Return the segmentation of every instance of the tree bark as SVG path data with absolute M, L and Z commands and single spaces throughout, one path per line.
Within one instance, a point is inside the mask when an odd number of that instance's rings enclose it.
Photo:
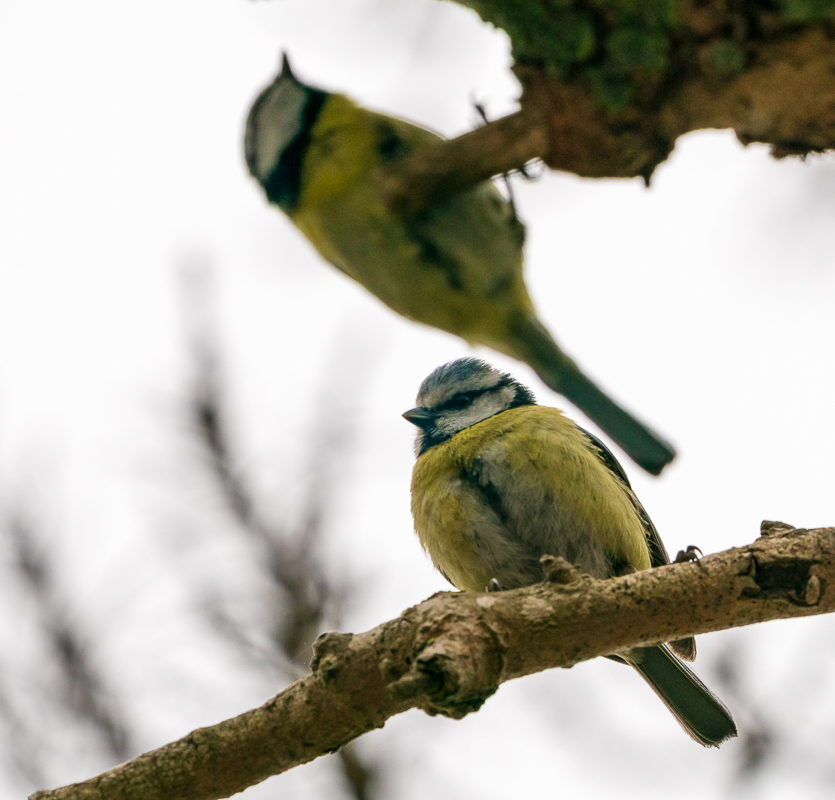
M 667 158 L 679 136 L 698 129 L 732 128 L 743 143 L 758 142 L 769 144 L 775 157 L 815 153 L 835 148 L 835 0 L 774 0 L 770 4 L 748 0 L 659 0 L 655 3 L 625 3 L 620 0 L 576 0 L 567 4 L 543 0 L 509 3 L 505 0 L 458 0 L 510 35 L 516 74 L 522 84 L 521 111 L 454 140 L 411 153 L 381 171 L 392 204 L 402 212 L 421 212 L 441 197 L 539 158 L 552 168 L 587 177 L 642 177 L 648 182 L 655 168 Z
M 826 613 L 835 610 L 835 528 L 799 531 L 780 523 L 763 523 L 761 537 L 750 545 L 710 556 L 696 562 L 671 565 L 608 580 L 595 580 L 580 574 L 563 559 L 543 557 L 544 582 L 521 589 L 493 594 L 440 592 L 397 618 L 362 634 L 327 633 L 317 639 L 311 672 L 259 708 L 191 734 L 82 783 L 33 794 L 30 800 L 207 800 L 227 797 L 267 778 L 334 751 L 398 713 L 414 708 L 458 719 L 479 708 L 502 682 L 554 667 L 566 667 L 603 654 L 768 620 Z

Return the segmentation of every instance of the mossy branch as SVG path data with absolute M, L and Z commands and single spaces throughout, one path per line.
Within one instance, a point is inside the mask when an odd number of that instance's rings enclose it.
M 675 564 L 608 580 L 592 580 L 560 559 L 544 557 L 545 581 L 519 590 L 488 594 L 441 592 L 373 630 L 358 635 L 331 633 L 317 639 L 311 671 L 263 706 L 154 750 L 85 782 L 31 795 L 31 800 L 205 800 L 225 798 L 263 780 L 335 750 L 411 707 L 458 719 L 477 709 L 506 681 L 553 667 L 568 667 L 601 654 L 774 619 L 807 616 L 835 611 L 835 528 L 800 531 L 779 523 L 763 523 L 762 536 L 751 545 L 709 556 L 696 563 Z
M 779 0 L 770 11 L 767 4 L 685 0 L 659 0 L 654 4 L 625 3 L 620 0 L 586 0 L 560 5 L 537 0 L 513 4 L 497 0 L 460 0 L 510 35 L 516 62 L 514 70 L 522 85 L 521 111 L 455 139 L 417 151 L 388 166 L 381 174 L 393 205 L 403 212 L 418 212 L 447 195 L 540 158 L 550 167 L 588 177 L 642 177 L 648 181 L 656 167 L 668 157 L 680 135 L 700 129 L 732 128 L 743 143 L 769 143 L 775 156 L 804 155 L 835 149 L 835 0 Z

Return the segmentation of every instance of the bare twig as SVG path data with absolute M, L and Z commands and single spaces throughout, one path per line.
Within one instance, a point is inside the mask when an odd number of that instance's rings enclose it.
M 30 725 L 30 721 L 25 714 L 21 714 L 15 706 L 14 698 L 5 688 L 5 680 L 0 679 L 0 718 L 4 725 L 2 749 L 3 757 L 14 771 L 30 784 L 38 785 L 44 783 L 44 773 L 42 767 L 42 743 Z
M 333 471 L 329 466 L 348 450 L 354 428 L 343 420 L 352 420 L 355 415 L 342 413 L 346 401 L 359 387 L 342 375 L 338 394 L 332 384 L 322 393 L 313 428 L 312 461 L 308 468 L 308 487 L 306 504 L 299 523 L 291 530 L 266 522 L 260 515 L 245 483 L 233 464 L 224 419 L 218 354 L 211 319 L 210 274 L 206 268 L 189 271 L 186 297 L 192 322 L 191 348 L 197 368 L 193 406 L 193 415 L 199 435 L 209 454 L 211 467 L 221 491 L 241 530 L 249 535 L 260 549 L 269 579 L 285 600 L 270 617 L 269 648 L 253 648 L 243 630 L 215 603 L 211 603 L 211 616 L 220 630 L 253 660 L 296 678 L 307 672 L 313 642 L 327 616 L 338 616 L 340 601 L 346 596 L 344 587 L 337 587 L 326 574 L 317 551 L 321 542 L 327 506 L 333 495 Z M 338 755 L 349 789 L 358 800 L 367 800 L 378 770 L 350 748 L 340 750 Z
M 333 751 L 413 706 L 457 719 L 479 708 L 502 682 L 556 666 L 566 667 L 602 654 L 773 619 L 807 616 L 835 611 L 835 529 L 801 530 L 764 524 L 763 537 L 748 546 L 709 556 L 695 563 L 674 564 L 608 580 L 594 580 L 575 571 L 561 559 L 543 558 L 547 580 L 534 586 L 501 593 L 439 593 L 399 617 L 363 634 L 326 634 L 317 641 L 312 671 L 260 708 L 188 736 L 83 783 L 33 794 L 30 800 L 168 800 L 208 800 L 228 796 L 273 775 Z
M 118 761 L 125 760 L 131 751 L 130 737 L 113 697 L 104 689 L 100 676 L 90 660 L 88 648 L 66 611 L 66 606 L 55 585 L 49 560 L 37 542 L 37 538 L 30 522 L 21 512 L 10 515 L 8 527 L 19 574 L 24 578 L 36 603 L 42 630 L 56 655 L 63 677 L 59 698 L 77 718 L 91 724 L 97 732 L 113 759 Z

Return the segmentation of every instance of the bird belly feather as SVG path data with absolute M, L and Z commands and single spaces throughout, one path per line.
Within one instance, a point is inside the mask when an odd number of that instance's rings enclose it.
M 527 406 L 508 410 L 464 430 L 420 456 L 414 470 L 412 488 L 414 520 L 421 543 L 439 568 L 457 588 L 482 591 L 493 577 L 509 589 L 541 580 L 540 557 L 545 554 L 562 556 L 596 578 L 610 577 L 626 564 L 640 570 L 651 567 L 644 529 L 625 487 L 601 463 L 583 440 L 583 434 L 556 409 Z

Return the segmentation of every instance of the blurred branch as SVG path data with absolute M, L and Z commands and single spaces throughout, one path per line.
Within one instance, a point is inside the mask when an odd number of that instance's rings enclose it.
M 308 469 L 308 492 L 300 523 L 292 530 L 286 530 L 261 518 L 247 487 L 232 463 L 228 434 L 223 423 L 219 360 L 212 321 L 211 272 L 208 267 L 195 267 L 185 274 L 187 311 L 191 321 L 191 349 L 197 368 L 192 409 L 197 431 L 209 454 L 211 467 L 221 491 L 240 529 L 248 534 L 263 552 L 268 578 L 284 599 L 280 609 L 275 606 L 269 638 L 273 648 L 257 652 L 239 625 L 216 604 L 209 610 L 217 628 L 244 652 L 296 679 L 307 671 L 313 642 L 328 612 L 338 615 L 338 607 L 345 593 L 343 587 L 336 587 L 326 574 L 316 551 L 321 540 L 327 505 L 333 495 L 330 464 L 347 450 L 354 430 L 344 420 L 354 418 L 351 414 L 340 413 L 340 407 L 357 387 L 349 380 L 334 380 L 321 397 L 314 423 L 314 435 L 310 450 L 314 458 Z M 338 755 L 348 787 L 357 800 L 367 800 L 378 770 L 366 764 L 352 748 L 340 750 Z M 337 398 L 334 384 L 338 384 L 340 392 Z
M 534 108 L 526 108 L 521 111 L 485 125 L 454 139 L 421 148 L 377 170 L 382 193 L 399 213 L 420 213 L 447 196 L 464 190 L 496 175 L 523 168 L 531 160 L 548 155 L 549 142 L 544 116 Z
M 673 4 L 628 4 L 604 0 L 584 0 L 558 4 L 544 0 L 526 0 L 509 5 L 505 0 L 457 0 L 509 35 L 515 61 L 514 71 L 523 88 L 520 111 L 453 140 L 422 148 L 378 170 L 391 203 L 402 213 L 422 211 L 444 197 L 540 158 L 551 168 L 593 178 L 650 176 L 672 151 L 679 136 L 699 129 L 732 128 L 742 143 L 769 143 L 775 156 L 804 155 L 835 148 L 833 10 L 831 0 L 816 2 L 727 3 L 723 0 L 682 0 Z
M 210 456 L 210 465 L 229 508 L 242 530 L 249 534 L 263 551 L 266 569 L 271 582 L 285 592 L 289 601 L 281 610 L 285 621 L 272 632 L 272 637 L 279 651 L 292 661 L 297 660 L 305 642 L 313 642 L 331 594 L 329 583 L 313 553 L 321 537 L 321 504 L 325 502 L 324 493 L 314 490 L 300 530 L 291 536 L 260 519 L 247 489 L 232 465 L 225 431 L 222 425 L 220 395 L 213 355 L 204 341 L 194 345 L 200 368 L 194 406 L 194 414 L 199 434 Z
M 363 634 L 326 634 L 317 639 L 311 673 L 286 689 L 263 706 L 209 728 L 205 728 L 82 783 L 33 794 L 30 800 L 168 800 L 207 800 L 224 797 L 338 748 L 411 707 L 458 719 L 479 708 L 502 682 L 553 667 L 566 667 L 606 653 L 769 620 L 822 614 L 835 610 L 835 529 L 797 530 L 780 523 L 763 523 L 762 537 L 750 545 L 709 556 L 696 563 L 674 564 L 603 581 L 581 575 L 563 559 L 543 557 L 544 582 L 513 591 L 490 593 L 439 593 L 399 617 Z
M 3 756 L 13 770 L 31 785 L 40 785 L 45 781 L 41 763 L 41 743 L 33 732 L 25 715 L 18 713 L 12 695 L 5 690 L 5 680 L 0 679 L 0 719 L 4 721 L 3 744 Z
M 740 727 L 740 745 L 738 755 L 736 781 L 741 782 L 749 782 L 760 775 L 780 749 L 779 728 L 771 723 L 748 695 L 744 673 L 740 663 L 739 647 L 726 647 L 715 665 L 716 681 L 723 697 L 729 697 L 737 719 L 745 721 Z
M 8 526 L 18 572 L 24 578 L 36 603 L 41 626 L 46 638 L 57 657 L 63 680 L 59 690 L 59 697 L 67 708 L 79 719 L 91 724 L 98 734 L 114 761 L 123 761 L 131 751 L 129 734 L 111 696 L 104 689 L 100 678 L 90 659 L 87 646 L 66 612 L 66 604 L 56 588 L 48 559 L 43 548 L 39 547 L 36 534 L 30 521 L 18 511 L 10 516 Z

